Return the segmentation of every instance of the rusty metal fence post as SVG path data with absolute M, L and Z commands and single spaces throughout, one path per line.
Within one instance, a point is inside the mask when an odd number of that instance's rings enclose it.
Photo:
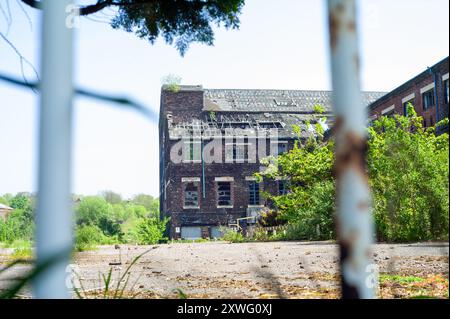
M 372 276 L 373 266 L 371 259 L 371 246 L 373 239 L 373 224 L 371 212 L 371 200 L 366 170 L 366 136 L 367 112 L 362 103 L 359 80 L 359 60 L 355 0 L 328 0 L 328 16 L 333 95 L 333 106 L 335 114 L 335 165 L 337 213 L 336 218 L 336 225 L 340 248 L 341 286 L 343 298 L 375 298 L 375 285 L 367 279 Z

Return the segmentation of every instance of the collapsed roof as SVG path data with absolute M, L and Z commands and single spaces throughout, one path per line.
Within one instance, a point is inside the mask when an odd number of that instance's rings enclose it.
M 170 113 L 166 115 L 168 123 L 169 138 L 175 140 L 188 137 L 201 138 L 205 139 L 228 136 L 265 136 L 269 137 L 275 134 L 280 138 L 297 138 L 299 133 L 294 127 L 300 127 L 300 137 L 305 137 L 316 134 L 316 124 L 320 125 L 325 132 L 331 126 L 333 121 L 331 100 L 332 96 L 332 91 L 271 90 L 218 89 L 204 89 L 196 85 L 195 90 L 203 90 L 204 94 L 203 112 L 196 118 L 190 118 L 180 122 L 174 122 Z M 364 108 L 385 94 L 384 92 L 362 92 L 362 97 Z M 179 90 L 192 90 L 194 86 L 181 86 Z M 318 112 L 318 104 L 322 110 Z

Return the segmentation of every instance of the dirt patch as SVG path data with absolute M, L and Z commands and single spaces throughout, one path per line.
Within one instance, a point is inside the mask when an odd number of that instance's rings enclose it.
M 140 254 L 147 251 L 125 276 L 127 283 L 123 293 L 123 297 L 144 298 L 331 298 L 339 298 L 338 246 L 330 242 L 277 242 L 230 244 L 223 242 L 209 242 L 211 243 L 169 244 L 153 246 L 133 246 L 121 245 L 118 250 L 113 246 L 104 246 L 94 250 L 75 254 L 73 268 L 82 283 L 88 297 L 101 297 L 104 290 L 104 281 L 101 274 L 106 274 L 111 270 L 111 292 L 118 286 L 122 288 L 126 281 L 119 282 L 119 278 L 124 274 L 131 261 Z M 378 244 L 373 246 L 374 260 L 383 275 L 392 276 L 381 278 L 379 295 L 384 298 L 408 298 L 421 296 L 448 297 L 448 243 L 419 243 L 417 244 Z M 0 276 L 0 288 L 24 271 L 23 267 Z M 393 276 L 419 277 L 416 282 L 412 278 L 401 280 Z

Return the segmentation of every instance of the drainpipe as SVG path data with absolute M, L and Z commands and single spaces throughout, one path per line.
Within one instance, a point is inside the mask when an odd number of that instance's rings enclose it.
M 375 297 L 376 274 L 376 266 L 371 259 L 371 248 L 374 231 L 370 205 L 371 200 L 366 169 L 366 152 L 367 144 L 366 137 L 367 109 L 363 107 L 359 79 L 359 58 L 356 19 L 355 0 L 328 0 L 328 16 L 333 95 L 333 105 L 335 116 L 335 163 L 334 169 L 336 180 L 336 223 L 340 252 L 341 290 L 343 298 L 369 299 Z
M 201 153 L 202 171 L 202 192 L 203 200 L 206 196 L 206 192 L 205 177 L 205 166 L 203 154 L 204 145 L 204 141 L 202 137 L 201 138 Z
M 438 76 L 437 72 L 432 70 L 432 68 L 429 68 L 430 74 L 432 74 L 433 75 L 434 85 L 435 102 L 436 106 L 436 116 L 435 125 L 439 122 L 440 118 L 439 110 L 439 106 L 438 89 Z

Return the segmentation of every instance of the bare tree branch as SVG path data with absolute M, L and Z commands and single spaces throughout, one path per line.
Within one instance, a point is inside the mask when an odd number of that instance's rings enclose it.
M 23 6 L 22 1 L 20 0 L 16 0 L 17 2 L 17 3 L 22 11 L 26 17 L 28 21 L 30 28 L 31 31 L 33 28 L 31 19 L 28 13 Z
M 20 52 L 13 44 L 4 34 L 0 32 L 0 38 L 2 38 L 13 50 L 18 56 L 20 60 L 21 72 L 24 82 L 28 83 L 28 80 L 27 80 L 25 75 L 24 64 L 27 64 L 32 70 L 38 80 L 39 80 L 39 75 L 37 71 L 30 61 L 23 56 Z M 29 86 L 35 91 L 36 92 L 33 87 Z

